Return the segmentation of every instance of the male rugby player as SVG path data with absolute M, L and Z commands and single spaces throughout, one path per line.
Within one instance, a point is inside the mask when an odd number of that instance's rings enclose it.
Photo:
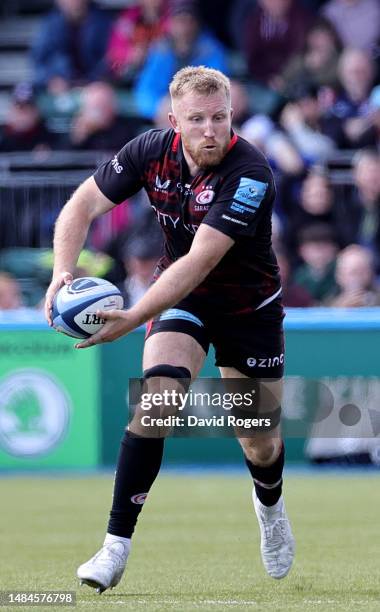
M 151 130 L 129 142 L 113 159 L 103 165 L 81 185 L 62 210 L 57 221 L 54 242 L 55 260 L 53 278 L 46 297 L 46 316 L 51 325 L 52 300 L 59 287 L 72 281 L 72 273 L 92 221 L 141 189 L 145 189 L 165 235 L 165 254 L 159 262 L 155 282 L 139 302 L 127 311 L 116 310 L 101 314 L 107 321 L 101 331 L 75 346 L 81 348 L 114 340 L 148 322 L 143 359 L 143 378 L 147 384 L 157 377 L 176 380 L 197 378 L 211 342 L 215 346 L 216 362 L 223 378 L 269 378 L 280 386 L 283 373 L 283 313 L 277 263 L 271 248 L 271 213 L 275 190 L 272 173 L 263 154 L 231 131 L 230 82 L 221 72 L 203 67 L 187 67 L 176 73 L 170 86 L 172 109 L 169 115 L 171 129 Z M 131 546 L 131 538 L 144 501 L 160 469 L 164 445 L 164 437 L 148 438 L 134 435 L 127 429 L 122 440 L 115 481 L 113 502 L 104 545 L 94 557 L 79 567 L 77 574 L 81 581 L 101 591 L 119 584 Z M 270 436 L 258 435 L 239 438 L 253 482 L 253 501 L 261 532 L 261 552 L 264 566 L 271 577 L 281 579 L 289 572 L 294 557 L 294 541 L 282 498 L 282 476 L 284 461 L 284 448 L 278 428 Z

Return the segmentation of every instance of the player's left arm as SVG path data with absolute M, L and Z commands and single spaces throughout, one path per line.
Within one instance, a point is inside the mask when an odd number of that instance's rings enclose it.
M 216 266 L 234 243 L 234 239 L 216 229 L 205 224 L 201 224 L 194 238 L 190 251 L 170 266 L 149 289 L 143 297 L 130 310 L 113 310 L 106 312 L 101 311 L 99 315 L 107 321 L 103 328 L 96 334 L 77 344 L 75 348 L 85 348 L 92 345 L 112 341 L 126 334 L 175 304 L 187 295 L 201 283 Z

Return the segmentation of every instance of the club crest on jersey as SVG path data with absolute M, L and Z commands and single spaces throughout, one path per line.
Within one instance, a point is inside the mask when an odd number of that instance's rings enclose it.
M 215 194 L 215 193 L 212 188 L 206 188 L 206 189 L 199 193 L 196 198 L 196 202 L 199 204 L 204 205 L 210 204 L 214 198 Z
M 123 167 L 119 162 L 117 155 L 115 155 L 111 162 L 111 164 L 116 173 L 119 174 L 123 171 Z
M 161 181 L 160 177 L 157 175 L 156 174 L 155 185 L 155 190 L 158 191 L 167 191 L 168 187 L 169 188 L 171 181 L 172 180 Z

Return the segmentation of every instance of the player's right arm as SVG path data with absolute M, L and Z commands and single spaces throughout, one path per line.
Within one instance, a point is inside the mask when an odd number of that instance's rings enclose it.
M 52 325 L 51 311 L 54 296 L 61 286 L 72 283 L 74 270 L 80 253 L 86 239 L 91 222 L 97 217 L 138 192 L 143 187 L 142 174 L 146 157 L 145 153 L 147 144 L 151 139 L 150 134 L 161 132 L 157 130 L 142 134 L 126 144 L 117 155 L 100 166 L 92 177 L 86 180 L 76 191 L 61 211 L 56 224 L 54 240 L 54 261 L 53 278 L 46 295 L 45 308 L 45 315 L 49 325 Z
M 103 214 L 115 206 L 100 190 L 92 176 L 80 185 L 63 208 L 56 222 L 54 238 L 54 264 L 52 280 L 46 294 L 45 305 L 45 316 L 49 324 L 52 325 L 51 312 L 54 296 L 61 286 L 72 283 L 73 274 L 78 258 L 86 239 L 90 225 L 95 218 Z

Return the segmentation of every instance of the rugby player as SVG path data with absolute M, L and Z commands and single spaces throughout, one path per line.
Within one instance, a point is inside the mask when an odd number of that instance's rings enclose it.
M 271 214 L 275 191 L 274 181 L 267 159 L 254 147 L 233 133 L 231 126 L 232 115 L 229 80 L 221 72 L 203 67 L 188 67 L 177 72 L 170 85 L 172 107 L 169 117 L 171 128 L 150 130 L 127 143 L 115 157 L 104 164 L 80 186 L 62 210 L 57 221 L 54 242 L 55 261 L 52 281 L 46 295 L 46 316 L 51 325 L 52 299 L 61 285 L 72 282 L 72 274 L 92 221 L 144 187 L 165 235 L 165 253 L 159 262 L 155 281 L 140 301 L 128 310 L 116 310 L 100 314 L 107 322 L 100 332 L 76 345 L 79 349 L 114 340 L 148 322 L 143 358 L 143 381 L 160 378 L 174 381 L 197 378 L 211 342 L 215 346 L 216 364 L 224 378 L 268 378 L 280 387 L 284 369 L 283 314 L 278 266 L 271 245 Z M 164 437 L 149 438 L 134 435 L 126 428 L 119 453 L 111 513 L 103 546 L 95 556 L 78 568 L 77 574 L 80 580 L 101 592 L 118 584 L 123 574 L 131 546 L 131 539 L 140 511 L 160 468 L 164 446 Z M 253 483 L 253 501 L 261 533 L 261 552 L 263 563 L 270 576 L 279 579 L 288 574 L 294 557 L 294 542 L 282 495 L 282 475 L 284 463 L 284 447 L 278 427 L 270 436 L 260 435 L 239 438 Z

